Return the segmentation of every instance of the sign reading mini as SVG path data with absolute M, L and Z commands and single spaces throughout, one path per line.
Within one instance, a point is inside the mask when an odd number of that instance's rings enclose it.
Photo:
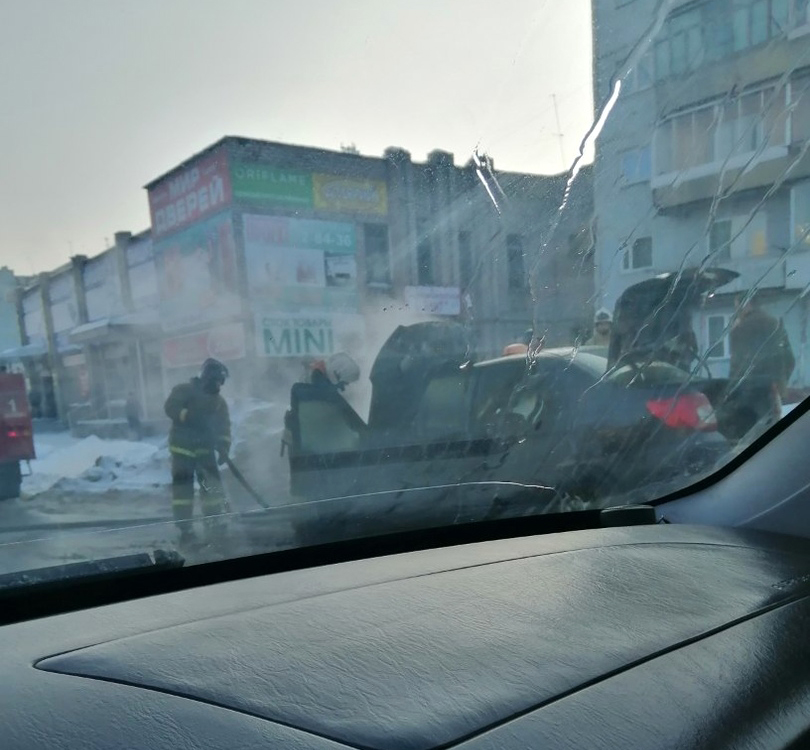
M 336 314 L 301 313 L 289 314 L 268 312 L 256 316 L 257 353 L 261 356 L 273 358 L 300 357 L 304 358 L 326 356 L 341 350 L 350 351 L 357 351 L 364 341 L 365 329 L 362 316 L 355 314 Z

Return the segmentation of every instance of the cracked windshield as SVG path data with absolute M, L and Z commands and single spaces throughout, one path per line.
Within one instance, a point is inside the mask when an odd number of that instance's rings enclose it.
M 0 184 L 0 585 L 78 574 L 94 564 L 190 564 L 401 531 L 653 501 L 709 477 L 771 429 L 807 394 L 810 267 L 810 5 L 807 0 L 519 0 L 231 2 L 3 1 L 1 138 L 6 145 Z

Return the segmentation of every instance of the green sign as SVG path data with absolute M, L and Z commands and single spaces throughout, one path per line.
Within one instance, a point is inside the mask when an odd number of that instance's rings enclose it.
M 300 171 L 283 169 L 254 164 L 233 164 L 231 171 L 232 190 L 234 198 L 308 207 L 313 205 L 313 188 L 311 175 Z

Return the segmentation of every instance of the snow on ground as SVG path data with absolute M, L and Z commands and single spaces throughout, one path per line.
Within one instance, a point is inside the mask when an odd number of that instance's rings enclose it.
M 138 474 L 141 468 L 152 459 L 159 449 L 156 441 L 135 442 L 124 440 L 106 440 L 93 436 L 81 439 L 74 438 L 68 433 L 46 433 L 35 436 L 36 459 L 31 462 L 31 474 L 23 479 L 22 498 L 29 499 L 47 491 L 61 482 L 80 478 L 87 483 L 87 490 L 96 490 L 115 481 L 119 475 Z
M 21 495 L 23 505 L 31 510 L 58 517 L 61 523 L 72 521 L 134 519 L 170 515 L 171 480 L 170 459 L 165 435 L 137 441 L 103 439 L 95 436 L 80 439 L 64 432 L 35 434 L 37 459 L 31 462 L 31 475 L 24 477 Z M 287 493 L 288 481 L 287 458 L 280 455 L 280 450 L 285 406 L 252 399 L 240 399 L 230 403 L 233 435 L 232 458 L 258 492 L 273 505 L 289 502 Z M 252 510 L 256 504 L 224 469 L 222 476 L 233 510 Z

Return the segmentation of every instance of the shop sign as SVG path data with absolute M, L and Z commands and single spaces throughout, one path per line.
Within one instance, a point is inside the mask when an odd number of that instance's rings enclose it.
M 180 229 L 221 210 L 231 202 L 231 186 L 225 150 L 221 150 L 216 153 L 201 159 L 196 163 L 165 179 L 149 190 L 149 199 L 153 239 Z
M 305 207 L 311 207 L 313 203 L 312 192 L 312 178 L 310 174 L 295 170 L 284 169 L 257 164 L 238 163 L 233 165 L 231 175 L 234 197 L 240 199 L 262 201 Z
M 276 313 L 258 313 L 256 317 L 257 351 L 260 356 L 275 358 L 294 357 L 324 357 L 341 350 L 354 351 L 363 341 L 363 318 L 358 315 L 322 315 L 315 313 L 286 314 Z
M 245 326 L 241 323 L 234 323 L 213 328 L 209 330 L 168 339 L 163 341 L 163 363 L 168 368 L 175 368 L 197 366 L 210 357 L 223 361 L 232 361 L 244 358 L 246 350 Z
M 414 311 L 434 315 L 455 316 L 460 314 L 460 291 L 458 287 L 407 286 L 404 290 L 404 299 L 407 307 Z
M 322 174 L 314 174 L 312 179 L 315 208 L 335 212 L 360 213 L 378 215 L 386 215 L 388 211 L 387 200 L 387 187 L 385 181 L 371 180 L 365 180 Z

